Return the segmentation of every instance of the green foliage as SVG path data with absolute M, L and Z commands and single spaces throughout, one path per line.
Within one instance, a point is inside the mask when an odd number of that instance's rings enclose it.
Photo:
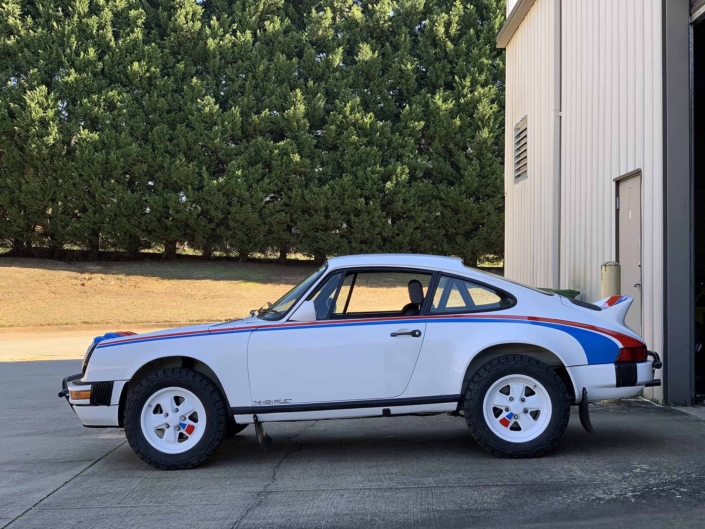
M 333 254 L 394 251 L 454 254 L 474 262 L 482 255 L 503 253 L 503 54 L 493 45 L 504 16 L 503 0 L 377 0 L 4 0 L 0 5 L 0 244 L 22 255 L 42 247 L 57 255 L 65 247 L 86 249 L 93 258 L 101 250 L 121 250 L 133 255 L 156 244 L 171 258 L 181 244 L 200 249 L 207 257 L 215 251 L 245 257 L 256 252 L 285 255 L 299 251 L 321 260 Z

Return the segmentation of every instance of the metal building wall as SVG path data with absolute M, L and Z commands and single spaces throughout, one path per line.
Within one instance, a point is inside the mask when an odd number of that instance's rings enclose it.
M 643 335 L 650 347 L 662 352 L 663 301 L 663 153 L 662 0 L 563 0 L 561 8 L 562 54 L 561 195 L 560 282 L 562 287 L 579 289 L 584 300 L 599 300 L 600 264 L 616 257 L 615 178 L 637 169 L 642 170 L 642 269 Z
M 557 90 L 556 77 L 557 73 L 555 56 L 556 0 L 536 0 L 506 47 L 505 200 L 505 276 L 534 286 L 553 287 L 557 276 L 557 222 L 555 207 L 557 202 L 555 174 L 556 135 L 553 93 Z M 513 144 L 514 126 L 527 115 L 528 129 L 528 177 L 519 181 L 514 181 Z

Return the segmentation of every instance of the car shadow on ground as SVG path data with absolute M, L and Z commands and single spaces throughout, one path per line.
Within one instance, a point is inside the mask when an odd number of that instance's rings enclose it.
M 358 419 L 294 423 L 265 423 L 265 428 L 274 441 L 266 454 L 285 453 L 292 451 L 304 452 L 308 460 L 324 459 L 333 463 L 336 459 L 347 460 L 358 458 L 420 458 L 426 456 L 455 458 L 459 457 L 483 460 L 500 461 L 480 447 L 468 430 L 464 418 L 441 415 L 430 417 L 402 417 Z M 639 408 L 640 413 L 659 415 L 670 414 L 671 410 L 661 409 L 651 404 L 631 403 L 611 406 L 593 405 L 593 419 L 596 433 L 590 434 L 581 427 L 575 408 L 567 430 L 559 445 L 543 458 L 600 457 L 615 459 L 626 457 L 632 458 L 637 454 L 663 450 L 664 438 L 648 428 L 641 429 L 633 423 L 625 409 Z M 254 434 L 255 429 L 251 426 L 233 438 L 226 439 L 207 465 L 236 465 L 241 458 L 254 459 L 265 454 Z M 300 425 L 300 433 L 291 433 L 298 428 L 290 425 Z

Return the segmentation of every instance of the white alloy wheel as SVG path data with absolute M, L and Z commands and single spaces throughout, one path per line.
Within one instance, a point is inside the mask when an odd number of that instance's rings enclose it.
M 485 422 L 492 432 L 503 440 L 515 443 L 523 443 L 536 439 L 545 431 L 550 421 L 552 413 L 552 406 L 550 396 L 542 384 L 530 376 L 517 374 L 503 377 L 495 382 L 489 389 L 485 395 L 483 409 Z
M 141 427 L 144 437 L 154 448 L 163 453 L 170 454 L 179 454 L 187 451 L 194 447 L 201 439 L 206 428 L 206 413 L 203 405 L 199 398 L 192 392 L 180 387 L 168 387 L 155 392 L 144 404 L 141 414 Z

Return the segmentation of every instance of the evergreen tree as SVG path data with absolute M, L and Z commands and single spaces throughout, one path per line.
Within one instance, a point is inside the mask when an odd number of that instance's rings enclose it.
M 245 258 L 255 253 L 273 253 L 283 260 L 292 252 L 304 252 L 319 261 L 332 254 L 387 251 L 455 254 L 472 264 L 486 254 L 501 256 L 503 244 L 503 54 L 493 44 L 505 14 L 502 0 L 202 0 L 6 0 L 0 4 L 0 244 L 22 254 L 43 249 L 58 256 L 64 248 L 83 248 L 94 258 L 100 250 L 122 250 L 136 257 L 143 248 L 163 247 L 165 257 L 174 257 L 180 244 L 197 248 L 207 257 L 219 251 Z

